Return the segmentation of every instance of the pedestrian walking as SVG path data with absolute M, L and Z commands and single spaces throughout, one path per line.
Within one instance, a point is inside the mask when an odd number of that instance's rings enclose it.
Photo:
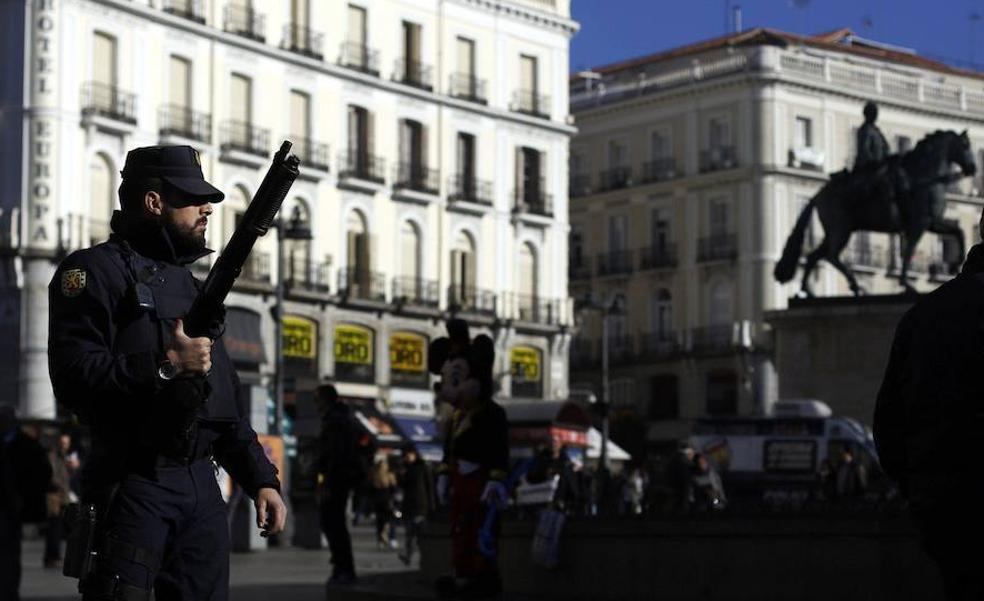
M 697 512 L 719 511 L 725 508 L 727 501 L 722 481 L 717 471 L 703 454 L 695 454 L 693 461 L 693 477 L 694 505 Z
M 436 508 L 436 499 L 433 476 L 428 466 L 421 458 L 415 447 L 408 445 L 404 450 L 404 461 L 399 480 L 403 492 L 402 517 L 405 529 L 405 542 L 404 547 L 399 556 L 402 562 L 407 566 L 411 563 L 415 549 L 419 544 L 420 533 L 422 528 L 429 516 Z
M 70 486 L 73 461 L 71 453 L 72 440 L 70 435 L 63 433 L 58 438 L 54 447 L 47 453 L 52 472 L 51 485 L 46 497 L 47 519 L 43 564 L 45 568 L 57 568 L 61 566 L 62 558 L 62 542 L 64 538 L 63 511 L 68 504 L 77 500 Z
M 678 515 L 685 515 L 691 512 L 695 500 L 693 482 L 693 461 L 695 454 L 694 449 L 688 444 L 682 444 L 667 466 L 667 474 L 666 478 L 671 492 L 671 513 Z
M 373 508 L 375 516 L 376 535 L 378 548 L 396 548 L 395 540 L 390 535 L 394 517 L 394 496 L 397 485 L 396 475 L 391 471 L 386 456 L 381 455 L 376 458 L 373 470 L 372 482 L 373 490 Z

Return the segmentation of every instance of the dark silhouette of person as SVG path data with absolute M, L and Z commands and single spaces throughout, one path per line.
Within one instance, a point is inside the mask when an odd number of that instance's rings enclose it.
M 984 483 L 980 475 L 979 449 L 984 429 L 984 380 L 981 376 L 981 361 L 984 356 L 984 245 L 973 246 L 959 275 L 922 298 L 903 316 L 897 328 L 883 382 L 877 397 L 873 427 L 880 463 L 885 473 L 896 480 L 922 536 L 924 547 L 940 566 L 948 599 L 956 600 L 984 598 L 984 575 L 975 554 L 967 551 L 967 545 L 984 539 Z

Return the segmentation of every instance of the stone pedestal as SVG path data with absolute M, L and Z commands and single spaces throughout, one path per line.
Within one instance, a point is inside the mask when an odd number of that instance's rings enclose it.
M 894 295 L 889 296 L 843 297 L 808 299 L 791 299 L 788 310 L 767 312 L 764 319 L 772 326 L 774 335 L 774 357 L 778 380 L 779 399 L 818 399 L 828 404 L 836 415 L 849 416 L 871 425 L 876 396 L 883 377 L 896 326 L 904 314 L 919 297 Z

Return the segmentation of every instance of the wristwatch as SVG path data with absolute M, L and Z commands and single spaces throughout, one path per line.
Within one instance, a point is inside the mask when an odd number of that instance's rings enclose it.
M 162 380 L 168 381 L 173 379 L 177 375 L 178 369 L 170 360 L 166 359 L 159 364 L 158 375 Z

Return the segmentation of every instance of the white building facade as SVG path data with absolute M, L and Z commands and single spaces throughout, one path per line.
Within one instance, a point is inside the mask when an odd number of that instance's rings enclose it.
M 425 351 L 451 314 L 467 318 L 475 331 L 492 334 L 497 350 L 496 374 L 502 397 L 554 398 L 567 396 L 567 352 L 571 309 L 567 294 L 567 149 L 573 129 L 568 123 L 568 46 L 575 29 L 566 0 L 291 0 L 11 0 L 0 5 L 4 50 L 0 118 L 3 164 L 0 173 L 0 243 L 4 250 L 3 333 L 21 344 L 6 348 L 2 379 L 27 417 L 54 417 L 56 410 L 46 369 L 47 285 L 59 257 L 105 239 L 127 150 L 158 144 L 188 144 L 200 150 L 205 177 L 227 194 L 208 225 L 209 247 L 220 250 L 265 174 L 272 152 L 287 138 L 302 161 L 301 173 L 282 209 L 282 217 L 311 230 L 311 240 L 277 240 L 273 231 L 259 241 L 229 301 L 228 346 L 245 383 L 266 391 L 274 366 L 274 282 L 283 277 L 287 292 L 283 319 L 287 402 L 327 379 L 336 382 L 341 395 L 418 411 L 432 403 Z M 194 266 L 203 275 L 209 263 Z

